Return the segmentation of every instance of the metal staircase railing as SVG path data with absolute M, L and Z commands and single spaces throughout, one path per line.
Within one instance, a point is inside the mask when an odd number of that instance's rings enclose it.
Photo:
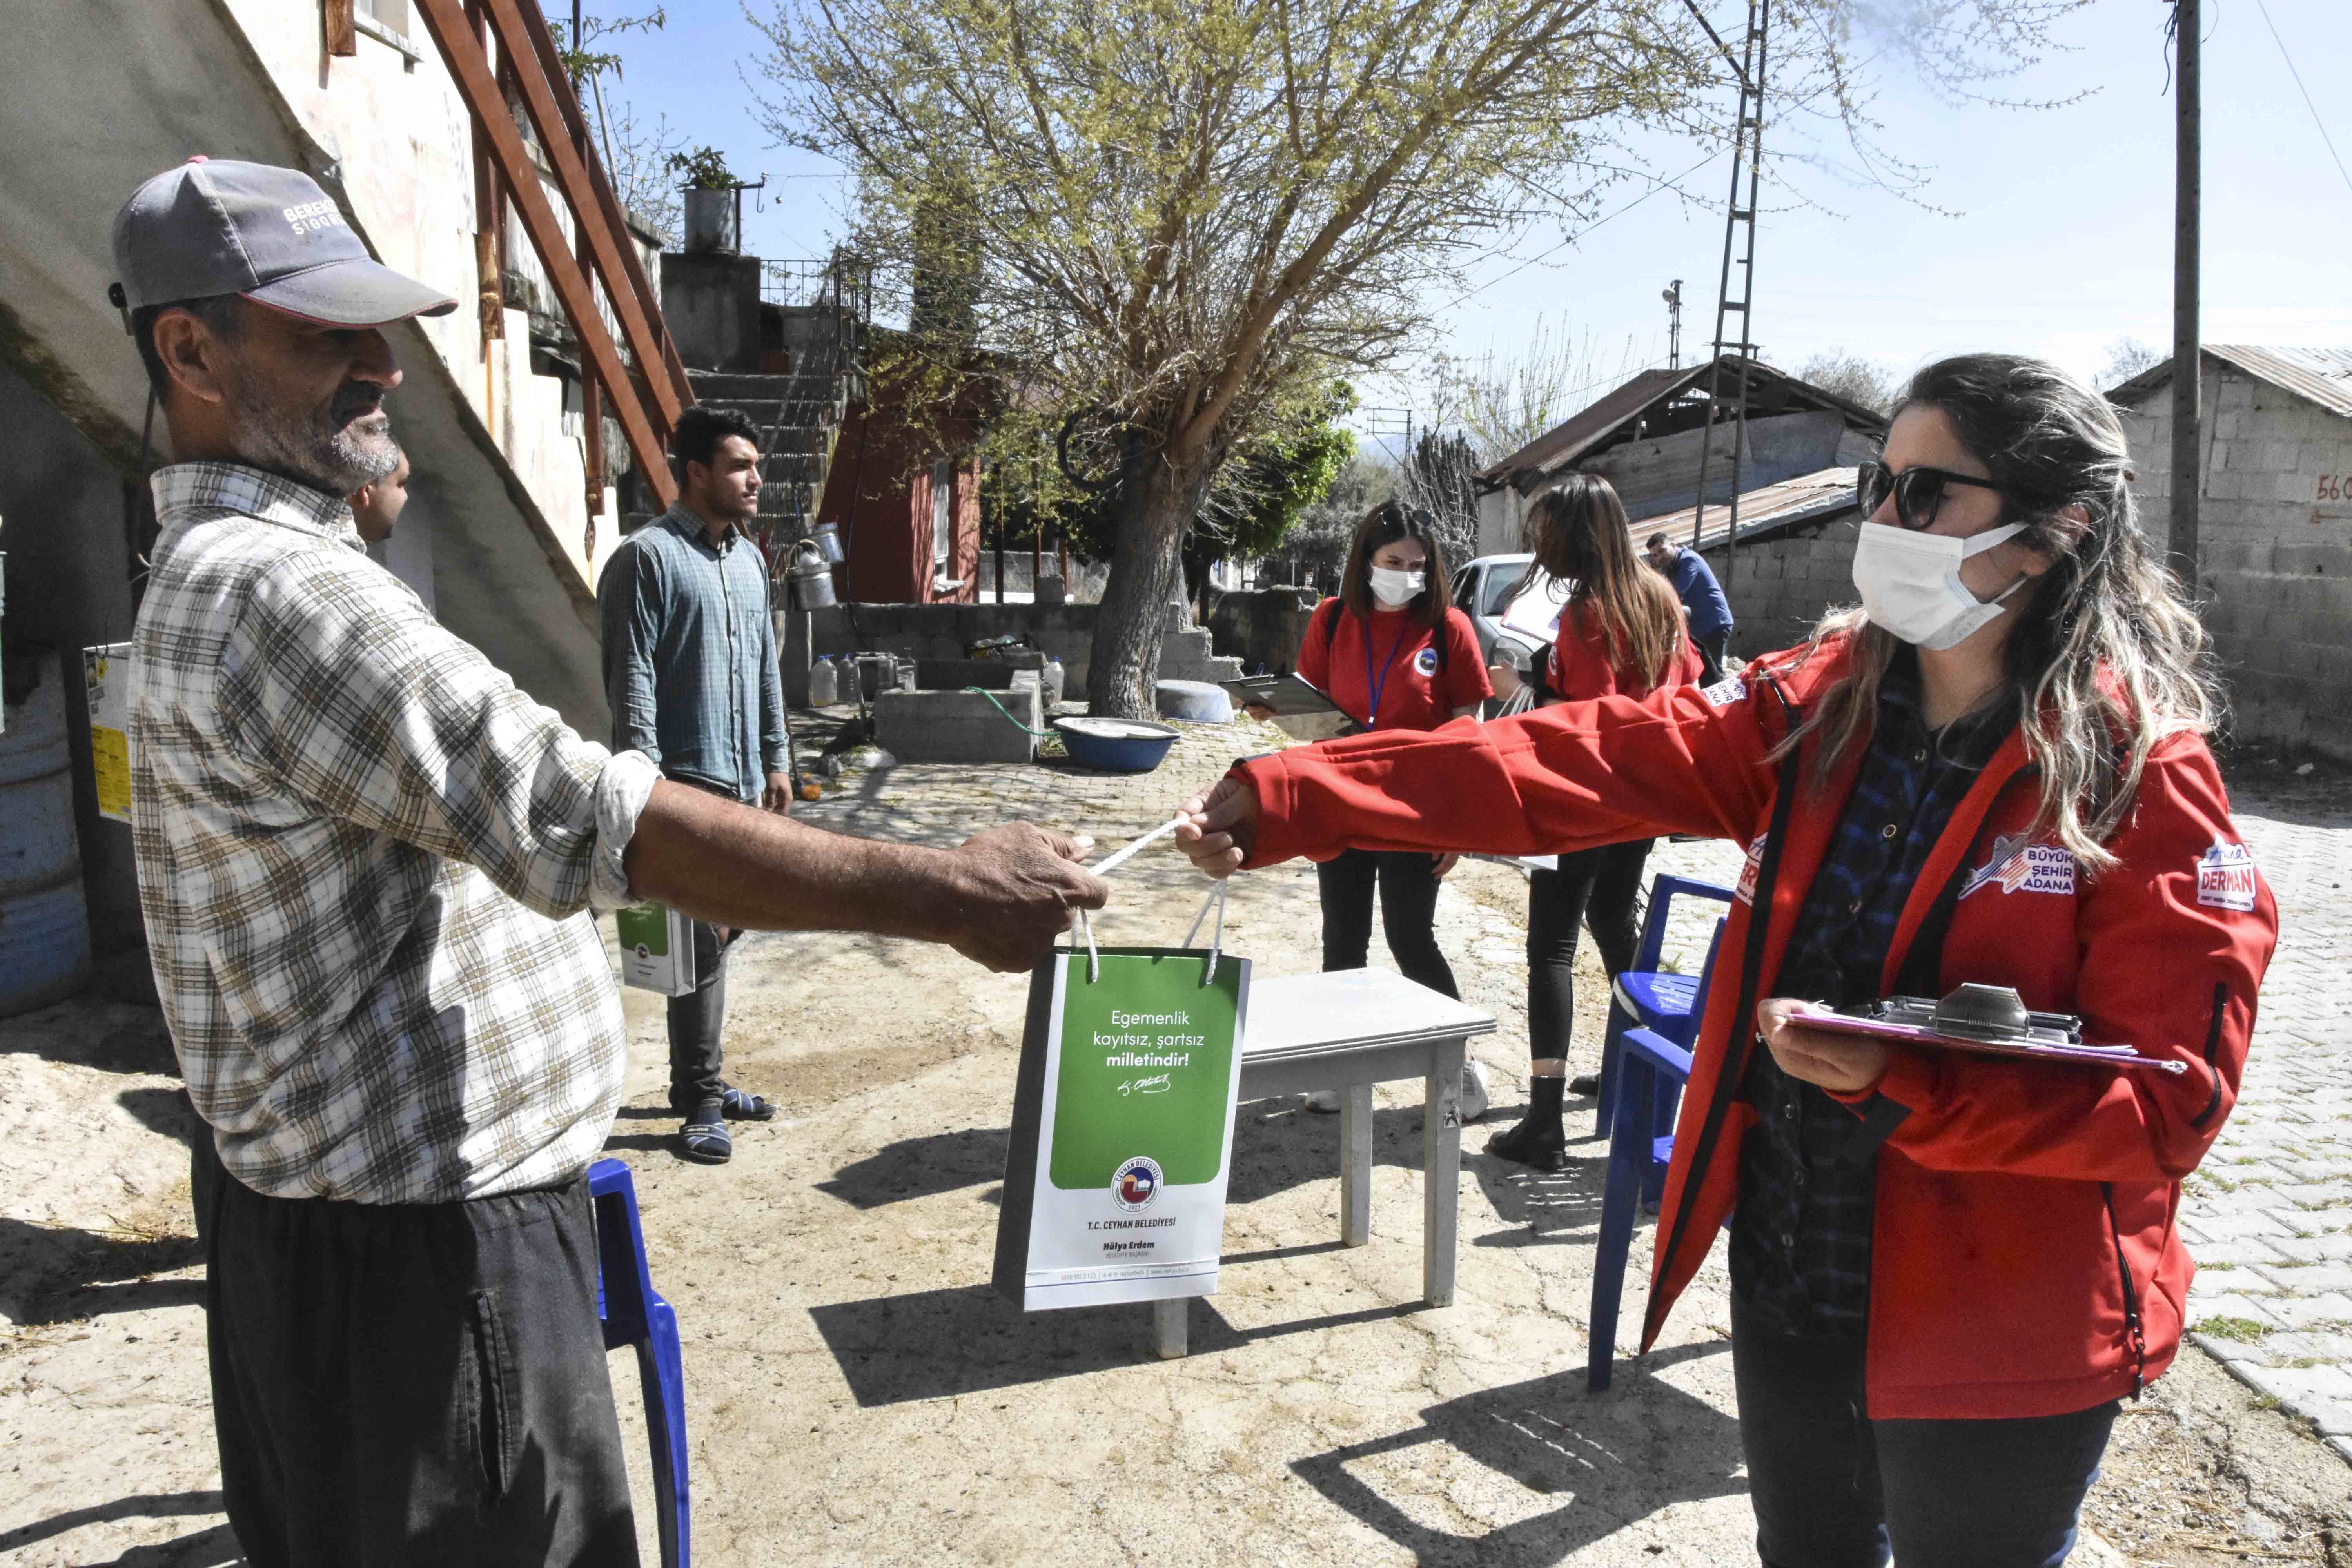
M 583 399 L 593 408 L 601 402 L 619 423 L 646 484 L 665 509 L 677 499 L 666 449 L 679 414 L 697 399 L 662 318 L 657 299 L 637 258 L 621 207 L 594 151 L 579 103 L 537 0 L 412 0 L 453 77 L 580 346 L 583 374 L 600 396 Z M 575 257 L 499 83 L 501 71 L 514 83 L 572 221 L 581 252 Z M 626 354 L 596 306 L 599 281 L 619 325 Z

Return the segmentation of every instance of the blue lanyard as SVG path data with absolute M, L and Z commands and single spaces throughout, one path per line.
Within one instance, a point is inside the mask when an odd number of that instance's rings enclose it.
M 1367 686 L 1370 695 L 1365 723 L 1368 730 L 1377 727 L 1377 717 L 1385 683 L 1403 642 L 1412 630 L 1410 620 L 1402 627 L 1392 645 L 1388 659 L 1381 665 L 1376 679 L 1373 672 L 1371 626 L 1370 619 L 1367 616 L 1364 632 L 1367 669 Z

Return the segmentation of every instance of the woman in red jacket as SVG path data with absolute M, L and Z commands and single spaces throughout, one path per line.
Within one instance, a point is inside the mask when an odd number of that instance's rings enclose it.
M 1685 633 L 1680 603 L 1669 584 L 1637 557 L 1623 507 L 1607 479 L 1577 473 L 1537 499 L 1525 524 L 1533 562 L 1520 590 L 1543 578 L 1574 584 L 1536 691 L 1538 706 L 1584 700 L 1619 692 L 1636 697 L 1696 679 L 1701 663 Z M 1634 905 L 1652 839 L 1643 837 L 1559 857 L 1557 870 L 1536 869 L 1530 876 L 1528 922 L 1530 1106 L 1522 1121 L 1488 1142 L 1487 1152 L 1547 1172 L 1565 1169 L 1565 1135 L 1561 1109 L 1573 1024 L 1573 971 L 1580 924 L 1589 922 L 1610 978 L 1631 966 L 1635 950 Z M 1519 683 L 1507 663 L 1488 671 L 1499 693 L 1508 698 Z
M 1468 618 L 1453 607 L 1445 563 L 1426 514 L 1391 501 L 1368 513 L 1352 539 L 1339 596 L 1322 601 L 1311 617 L 1297 654 L 1297 673 L 1328 695 L 1360 728 L 1373 733 L 1428 731 L 1476 710 L 1492 692 Z M 1438 884 L 1458 858 L 1451 853 L 1346 849 L 1318 865 L 1324 971 L 1363 968 L 1368 960 L 1376 883 L 1388 950 L 1403 976 L 1455 998 L 1459 990 L 1433 931 Z M 1308 1098 L 1309 1109 L 1336 1113 L 1339 1096 L 1328 1091 Z
M 2193 1267 L 2174 1224 L 2181 1190 L 2233 1104 L 2276 925 L 2275 903 L 2234 826 L 2204 734 L 2215 717 L 2198 624 L 2137 530 L 2125 436 L 2106 402 L 2052 365 L 1984 354 L 1936 363 L 1915 378 L 1880 462 L 1864 465 L 1854 576 L 1863 611 L 1832 616 L 1805 647 L 1759 661 L 1741 680 L 1566 705 L 1455 735 L 1365 737 L 1251 761 L 1194 805 L 1178 839 L 1213 872 L 1352 845 L 1539 854 L 1678 830 L 1749 841 L 1673 1144 L 1643 1341 L 1645 1349 L 1729 1217 L 1735 1375 L 1761 1556 L 1770 1564 L 1874 1563 L 2015 1565 L 2060 1563 L 2120 1399 L 2166 1370 L 2178 1346 Z M 2084 1035 L 2177 1064 L 2173 1072 L 2004 1059 L 1866 1043 L 1805 1026 L 1811 1005 L 1946 992 L 1965 981 L 2014 987 L 2030 1008 L 2080 1015 Z

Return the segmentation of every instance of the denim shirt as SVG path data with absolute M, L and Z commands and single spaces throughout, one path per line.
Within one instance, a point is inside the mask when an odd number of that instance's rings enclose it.
M 745 802 L 759 800 L 768 774 L 788 769 L 784 711 L 766 563 L 759 549 L 732 527 L 713 546 L 702 521 L 680 506 L 645 525 L 618 546 L 600 578 L 599 601 L 605 684 L 616 750 L 641 750 L 669 777 L 703 785 Z
M 1767 1049 L 1756 1048 L 1744 1084 L 1759 1120 L 1744 1142 L 1730 1254 L 1732 1283 L 1744 1309 L 1780 1331 L 1795 1334 L 1862 1334 L 1867 1322 L 1877 1151 L 1904 1112 L 1883 1096 L 1857 1108 L 1783 1072 Z M 1910 891 L 1953 813 L 2011 726 L 2007 710 L 1929 731 L 1921 708 L 1916 657 L 1906 650 L 1885 672 L 1867 752 L 1828 853 L 1816 873 L 1770 994 L 1846 1006 L 1878 998 L 1883 968 Z

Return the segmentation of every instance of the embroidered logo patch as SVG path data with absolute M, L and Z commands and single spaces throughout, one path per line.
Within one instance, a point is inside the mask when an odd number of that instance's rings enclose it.
M 2077 889 L 2077 861 L 2070 852 L 2057 845 L 2029 843 L 2023 835 L 1996 837 L 1987 863 L 1972 870 L 1959 895 L 1963 900 L 1988 887 L 1997 887 L 2005 894 L 2026 892 L 2072 896 Z
M 2200 905 L 2249 913 L 2257 906 L 2257 868 L 2252 853 L 2244 845 L 2218 841 L 2200 857 L 2197 866 L 2197 901 Z
M 1735 898 L 1739 901 L 1752 906 L 1757 889 L 1769 835 L 1758 837 L 1748 847 L 1741 873 L 1735 889 Z
M 1433 676 L 1438 667 L 1438 658 L 1435 648 L 1432 647 L 1423 648 L 1414 658 L 1414 668 L 1419 674 L 1424 677 Z
M 1743 678 L 1730 677 L 1703 689 L 1702 694 L 1712 706 L 1722 708 L 1745 700 L 1748 694 L 1748 689 Z

